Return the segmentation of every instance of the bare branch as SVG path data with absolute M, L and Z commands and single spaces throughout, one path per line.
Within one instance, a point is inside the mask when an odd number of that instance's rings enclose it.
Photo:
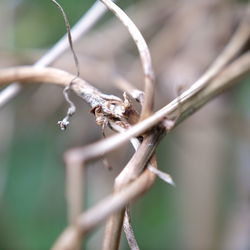
M 160 171 L 160 170 L 155 168 L 150 165 L 148 165 L 148 169 L 152 172 L 158 177 L 164 181 L 165 182 L 173 186 L 175 186 L 175 184 L 172 178 L 169 174 L 162 172 L 164 171 Z
M 141 90 L 137 89 L 130 83 L 127 80 L 120 76 L 116 76 L 113 81 L 121 90 L 126 92 L 127 93 L 132 97 L 138 102 L 141 104 L 143 104 L 144 98 L 144 94 Z
M 130 212 L 128 207 L 127 205 L 124 218 L 123 227 L 128 243 L 131 250 L 139 250 L 139 247 L 135 237 L 133 229 L 131 223 L 131 219 Z
M 69 91 L 71 88 L 72 83 L 74 80 L 75 79 L 80 76 L 79 62 L 76 54 L 74 49 L 71 34 L 71 30 L 69 22 L 67 16 L 65 12 L 59 3 L 55 0 L 51 0 L 61 12 L 64 19 L 65 24 L 67 32 L 69 45 L 70 45 L 71 52 L 73 55 L 73 57 L 77 73 L 77 76 L 74 77 L 64 89 L 63 92 L 65 99 L 69 105 L 69 107 L 67 113 L 67 114 L 62 121 L 58 121 L 59 127 L 60 125 L 61 130 L 66 130 L 66 129 L 69 124 L 70 118 L 75 112 L 76 108 L 74 104 L 70 99 L 69 95 Z
M 151 187 L 155 179 L 155 175 L 148 170 L 147 169 L 144 173 L 133 182 L 118 192 L 108 196 L 96 205 L 91 208 L 81 215 L 77 220 L 76 224 L 66 229 L 58 239 L 55 244 L 53 248 L 55 250 L 64 250 L 68 249 L 72 250 L 74 245 L 79 237 L 83 237 L 86 233 L 90 231 L 98 224 L 106 218 L 115 212 L 118 211 L 136 198 L 138 197 Z
M 128 185 L 128 184 L 136 179 L 143 171 L 145 167 L 149 161 L 158 143 L 162 137 L 165 131 L 164 129 L 157 128 L 150 133 L 144 140 L 136 152 L 122 171 L 115 180 L 114 193 L 118 192 Z M 124 208 L 118 211 L 111 216 L 108 221 L 106 227 L 104 241 L 103 246 L 103 250 L 113 250 L 118 248 L 119 244 L 121 231 L 125 210 L 125 205 Z M 156 161 L 154 156 L 150 163 L 156 168 Z
M 250 7 L 247 12 L 232 38 L 231 39 L 222 52 L 215 61 L 203 75 L 194 83 L 193 83 L 191 87 L 180 96 L 180 98 L 182 102 L 186 99 L 196 94 L 208 85 L 210 81 L 216 77 L 223 69 L 226 65 L 230 63 L 242 50 L 250 38 Z
M 66 14 L 61 5 L 55 0 L 51 0 L 57 7 L 60 11 L 61 12 L 64 19 L 65 24 L 67 32 L 68 40 L 70 47 L 71 53 L 72 51 L 74 61 L 76 68 L 77 73 L 77 77 L 81 76 L 80 75 L 79 62 L 73 46 L 72 38 L 71 34 L 71 30 L 69 22 Z
M 157 124 L 167 117 L 172 118 L 179 116 L 178 104 L 182 104 L 182 110 L 181 117 L 185 118 L 190 115 L 207 102 L 214 97 L 229 88 L 240 79 L 250 73 L 250 51 L 232 63 L 224 70 L 208 85 L 200 91 L 194 92 L 192 87 L 184 92 L 182 94 L 167 105 L 146 119 L 133 126 L 124 133 L 114 135 L 96 143 L 94 143 L 83 148 L 74 149 L 67 152 L 67 156 L 74 160 L 82 162 L 88 160 L 90 160 L 105 154 L 120 146 L 130 139 L 130 138 L 138 136 Z M 58 74 L 49 74 L 49 69 L 35 69 L 31 67 L 4 69 L 0 70 L 0 84 L 5 84 L 16 79 L 21 82 L 49 82 L 61 85 L 66 85 L 69 79 L 72 75 L 60 70 L 56 70 Z M 105 101 L 113 99 L 119 102 L 119 98 L 112 96 L 110 97 L 102 94 L 96 89 L 91 86 L 81 79 L 76 79 L 72 89 L 88 103 L 94 107 L 101 103 L 105 111 L 110 112 L 105 105 Z M 88 88 L 84 88 L 87 84 Z
M 81 164 L 79 165 L 75 165 L 67 164 L 66 167 L 66 198 L 67 202 L 68 220 L 69 224 L 73 225 L 78 217 L 82 212 L 83 211 L 84 183 L 84 169 Z
M 149 116 L 152 111 L 153 107 L 155 83 L 155 78 L 152 63 L 151 56 L 147 45 L 144 38 L 139 30 L 129 17 L 128 17 L 124 11 L 120 9 L 117 5 L 110 0 L 101 0 L 118 18 L 128 30 L 132 37 L 136 45 L 139 52 L 142 65 L 144 74 L 145 88 L 144 92 L 145 94 L 144 103 L 142 109 L 141 118 L 143 119 L 148 116 Z
M 165 117 L 173 118 L 179 115 L 178 104 L 182 105 L 180 117 L 177 122 L 179 122 L 191 115 L 194 112 L 215 96 L 229 88 L 239 79 L 250 73 L 250 52 L 247 52 L 229 65 L 203 88 L 193 92 L 189 89 L 180 96 L 163 108 L 148 118 L 134 126 L 125 133 L 113 136 L 102 141 L 88 146 L 83 149 L 80 148 L 69 152 L 66 157 L 74 163 L 86 162 L 88 160 L 99 157 L 127 141 L 129 138 L 140 135 L 150 128 L 161 122 Z M 83 214 L 76 222 L 77 226 L 72 229 L 79 238 L 80 237 L 78 231 L 81 230 L 81 235 L 90 230 L 98 223 L 114 212 L 119 210 L 125 206 L 131 199 L 136 197 L 147 189 L 148 185 L 152 185 L 153 179 L 149 182 L 142 182 L 141 178 L 148 178 L 153 175 L 149 170 L 147 170 L 132 183 L 110 196 L 102 202 L 92 209 Z M 0 83 L 6 83 L 16 78 L 25 82 L 30 81 L 46 80 L 50 79 L 52 83 L 65 85 L 65 79 L 67 79 L 67 73 L 60 71 L 57 72 L 61 78 L 60 83 L 58 83 L 58 74 L 47 75 L 48 71 L 41 73 L 41 69 L 36 69 L 32 72 L 30 72 L 30 67 L 26 72 L 23 68 L 18 71 L 17 69 L 1 70 L 0 73 Z M 80 95 L 81 84 L 74 84 L 75 91 Z M 95 91 L 93 87 L 88 88 L 88 92 L 91 88 L 90 95 L 94 95 Z M 86 100 L 86 88 L 84 93 Z M 83 80 L 79 79 L 76 79 L 77 82 Z M 93 100 L 88 102 L 93 104 Z M 60 238 L 60 242 L 65 239 Z M 98 98 L 100 97 L 100 93 L 98 93 Z M 107 208 L 104 204 L 108 204 Z M 147 176 L 144 177 L 146 172 Z
M 205 88 L 204 88 L 198 93 L 193 92 L 193 95 L 189 95 L 190 91 L 188 88 L 181 96 L 175 99 L 167 105 L 149 117 L 132 127 L 124 133 L 114 135 L 96 143 L 94 143 L 82 148 L 75 149 L 68 151 L 67 156 L 77 161 L 85 161 L 100 157 L 100 155 L 104 155 L 123 144 L 131 138 L 138 136 L 157 124 L 167 117 L 170 119 L 180 116 L 179 122 L 189 116 L 198 109 L 202 107 L 206 103 L 217 95 L 231 87 L 238 81 L 245 76 L 250 73 L 250 53 L 246 53 L 230 65 L 222 72 Z M 179 113 L 178 104 L 182 105 L 181 114 Z M 187 94 L 190 98 L 186 99 Z
M 96 225 L 115 212 L 126 206 L 129 202 L 149 188 L 154 183 L 155 175 L 150 170 L 146 169 L 143 174 L 130 184 L 126 186 L 122 189 L 114 193 L 106 198 L 98 204 L 84 213 L 78 218 L 76 226 L 66 230 L 57 241 L 54 249 L 68 249 L 63 247 L 66 239 L 69 240 L 70 235 L 75 235 L 80 229 L 81 235 L 85 235 L 89 231 L 93 229 Z M 188 114 L 186 116 L 182 116 L 182 120 L 198 109 L 212 98 L 233 85 L 233 83 L 248 73 L 250 73 L 250 52 L 241 57 L 229 66 L 208 86 L 200 92 L 198 98 L 196 95 L 189 99 L 190 103 L 186 101 L 181 104 L 186 104 L 184 107 L 183 112 Z M 145 125 L 154 125 L 161 121 L 162 118 L 167 115 L 173 115 L 173 112 L 176 111 L 176 107 L 173 102 L 168 105 L 151 116 L 133 127 L 127 131 L 127 137 L 122 134 L 116 135 L 86 147 L 84 150 L 80 149 L 72 151 L 69 151 L 68 156 L 74 161 L 92 159 L 99 156 L 100 152 L 105 153 L 114 148 L 110 146 L 111 141 L 117 147 L 131 137 L 144 132 Z M 105 141 L 106 148 L 103 148 L 102 144 Z M 97 150 L 88 157 L 92 150 Z M 151 123 L 151 119 L 157 120 Z M 140 127 L 142 123 L 144 127 Z M 71 239 L 74 242 L 72 236 Z
M 24 83 L 30 82 L 43 83 L 51 83 L 63 86 L 67 86 L 70 81 L 71 81 L 75 76 L 62 70 L 51 68 L 41 68 L 29 66 L 24 66 L 22 67 L 8 68 L 4 69 L 0 69 L 0 85 L 6 84 L 10 82 L 17 81 Z M 89 104 L 92 109 L 94 109 L 97 107 L 101 108 L 101 111 L 108 116 L 112 116 L 117 118 L 121 118 L 127 110 L 126 111 L 127 104 L 123 102 L 120 98 L 112 95 L 108 95 L 104 94 L 94 87 L 85 81 L 79 78 L 75 78 L 72 84 L 72 90 L 86 102 Z

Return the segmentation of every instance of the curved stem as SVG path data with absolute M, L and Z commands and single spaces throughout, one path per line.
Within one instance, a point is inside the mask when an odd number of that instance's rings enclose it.
M 119 8 L 115 3 L 110 0 L 101 0 L 117 17 L 123 24 L 127 29 L 132 37 L 137 47 L 140 57 L 143 69 L 144 75 L 145 88 L 144 93 L 145 93 L 143 107 L 142 105 L 141 119 L 143 119 L 147 117 L 152 113 L 153 107 L 155 87 L 155 78 L 153 69 L 151 56 L 146 42 L 141 33 L 137 27 L 124 11 Z

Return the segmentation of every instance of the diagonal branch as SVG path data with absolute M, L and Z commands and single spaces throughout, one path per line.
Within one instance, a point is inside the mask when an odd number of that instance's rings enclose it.
M 178 103 L 182 104 L 182 113 L 180 117 L 179 122 L 185 119 L 210 100 L 219 94 L 225 91 L 236 83 L 243 77 L 250 73 L 250 51 L 233 62 L 225 69 L 205 88 L 187 99 L 177 98 L 163 108 L 158 111 L 151 116 L 137 124 L 130 129 L 125 133 L 118 134 L 83 148 L 79 148 L 76 150 L 67 151 L 66 158 L 72 162 L 81 163 L 101 156 L 107 153 L 121 145 L 131 138 L 139 135 L 160 122 L 166 117 L 174 117 L 178 115 Z M 113 194 L 97 205 L 84 213 L 77 221 L 77 231 L 79 227 L 82 232 L 86 233 L 103 220 L 114 212 L 125 206 L 130 201 L 145 191 L 153 182 L 155 175 L 147 169 L 142 175 L 129 185 L 124 188 L 119 192 Z M 53 83 L 65 86 L 68 82 L 67 76 L 71 79 L 72 75 L 60 70 L 56 70 L 56 74 L 52 74 L 50 69 L 42 69 L 30 67 L 5 69 L 0 70 L 0 85 L 5 84 L 13 80 L 17 80 L 23 82 L 48 82 L 48 80 Z M 81 95 L 87 83 L 81 79 L 77 79 L 77 83 L 72 86 L 79 96 Z M 95 96 L 96 88 L 90 87 L 88 91 Z M 90 104 L 96 103 L 87 99 Z M 70 232 L 76 230 L 71 228 Z M 83 94 L 85 97 L 89 95 Z
M 79 96 L 94 109 L 97 107 L 101 107 L 102 111 L 108 115 L 117 117 L 121 117 L 125 111 L 125 106 L 122 100 L 115 96 L 111 95 L 107 95 L 103 93 L 97 89 L 87 82 L 79 78 L 74 79 L 75 76 L 65 71 L 53 68 L 41 68 L 30 66 L 24 66 L 20 67 L 16 67 L 12 68 L 0 69 L 0 85 L 6 84 L 10 82 L 17 81 L 24 83 L 34 82 L 37 83 L 51 83 L 63 86 L 67 86 L 69 82 L 73 79 L 72 86 L 72 90 Z M 110 102 L 112 102 L 113 106 L 109 106 Z
M 120 190 L 107 197 L 96 205 L 81 215 L 74 226 L 67 228 L 59 238 L 53 249 L 75 249 L 70 247 L 78 241 L 88 232 L 92 230 L 96 225 L 112 214 L 120 210 L 130 202 L 143 193 L 154 183 L 155 175 L 150 170 L 146 169 L 137 179 Z M 250 52 L 248 52 L 226 68 L 221 74 L 216 77 L 207 88 L 202 90 L 199 94 L 191 97 L 187 103 L 186 99 L 181 105 L 185 104 L 182 110 L 183 114 L 179 122 L 185 119 L 202 106 L 214 97 L 226 90 L 243 77 L 250 73 Z M 120 134 L 120 140 L 118 144 L 119 134 L 112 137 L 116 145 L 114 146 L 120 145 L 127 139 L 145 131 L 142 129 L 141 124 L 150 124 L 151 117 L 154 117 L 157 121 L 151 123 L 152 126 L 158 123 L 167 115 L 172 116 L 177 110 L 174 106 L 169 104 L 155 114 L 136 125 L 127 131 L 130 135 L 125 137 L 123 134 Z M 99 156 L 100 152 L 107 152 L 113 148 L 109 146 L 104 149 L 102 146 L 103 141 L 109 142 L 110 138 L 86 147 L 85 150 L 79 149 L 76 151 L 68 151 L 66 159 L 73 161 L 84 160 L 84 161 L 92 159 Z M 98 149 L 92 155 L 88 155 L 94 148 Z M 148 154 L 143 157 L 150 157 Z
M 83 162 L 88 160 L 92 160 L 106 154 L 116 148 L 122 145 L 130 139 L 144 133 L 151 128 L 161 122 L 164 118 L 173 119 L 179 116 L 178 123 L 189 116 L 214 97 L 230 88 L 241 79 L 250 73 L 250 51 L 232 63 L 224 70 L 208 85 L 197 93 L 193 92 L 187 99 L 185 94 L 190 92 L 188 88 L 182 95 L 176 98 L 170 103 L 139 123 L 133 126 L 124 133 L 117 134 L 95 143 L 82 147 L 70 150 L 66 153 L 66 157 L 72 158 L 74 160 Z M 181 113 L 178 106 L 182 104 Z
M 180 115 L 179 122 L 189 116 L 207 102 L 219 94 L 225 91 L 231 87 L 244 77 L 250 73 L 250 52 L 248 52 L 244 55 L 243 55 L 232 63 L 225 69 L 208 85 L 198 93 L 194 93 L 187 98 L 185 94 L 190 92 L 190 89 L 186 90 L 182 95 L 176 98 L 171 102 L 144 120 L 133 126 L 124 133 L 117 134 L 97 142 L 81 148 L 73 149 L 68 151 L 65 156 L 73 161 L 82 162 L 100 157 L 106 154 L 116 148 L 122 145 L 130 139 L 144 133 L 151 128 L 159 123 L 165 118 L 174 118 Z M 57 73 L 49 75 L 51 68 L 44 69 L 29 67 L 16 67 L 18 68 L 2 69 L 0 71 L 0 85 L 6 84 L 14 79 L 16 79 L 21 82 L 50 82 L 55 84 L 64 85 L 68 83 L 68 80 L 72 75 L 61 70 L 52 70 Z M 94 106 L 101 103 L 105 109 L 105 102 L 108 99 L 114 99 L 118 101 L 117 97 L 101 94 L 98 90 L 91 86 L 86 82 L 80 79 L 76 79 L 76 83 L 71 88 L 88 103 Z M 182 105 L 181 114 L 179 114 L 178 105 Z

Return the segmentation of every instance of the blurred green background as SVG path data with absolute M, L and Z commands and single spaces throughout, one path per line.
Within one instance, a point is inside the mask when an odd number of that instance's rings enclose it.
M 159 168 L 171 174 L 177 184 L 177 188 L 171 187 L 158 179 L 153 188 L 134 205 L 132 211 L 132 220 L 138 242 L 142 249 L 156 249 L 203 250 L 222 249 L 247 250 L 250 246 L 250 241 L 246 235 L 250 226 L 250 222 L 245 223 L 250 216 L 249 201 L 250 188 L 248 182 L 250 175 L 250 108 L 250 78 L 248 78 L 226 95 L 212 103 L 210 108 L 201 110 L 194 120 L 186 122 L 163 140 L 158 149 Z M 62 155 L 69 148 L 89 143 L 101 138 L 101 133 L 88 109 L 79 99 L 74 97 L 77 104 L 77 114 L 72 120 L 71 128 L 64 133 L 60 131 L 56 124 L 66 113 L 66 105 L 63 100 L 61 88 L 49 87 L 45 90 L 40 86 L 28 86 L 17 98 L 0 110 L 1 123 L 0 130 L 0 249 L 49 249 L 67 224 L 66 215 L 66 204 L 64 194 L 65 171 Z M 0 42 L 0 67 L 6 67 L 33 63 L 51 47 L 65 32 L 63 19 L 59 11 L 50 1 L 18 0 L 0 0 L 1 31 Z M 110 172 L 100 163 L 95 163 L 86 174 L 86 207 L 91 206 L 111 191 L 112 181 L 119 169 Z M 89 0 L 60 1 L 72 26 L 94 2 Z M 100 249 L 102 229 L 91 234 L 86 243 L 89 249 Z M 156 36 L 165 9 L 155 11 L 160 19 L 146 32 L 146 36 L 153 41 Z M 130 7 L 131 13 L 136 15 L 136 4 L 147 5 L 147 1 L 118 1 L 120 6 L 126 9 Z M 201 170 L 204 162 L 220 166 L 213 174 L 205 173 L 203 177 Z M 112 14 L 106 14 L 93 30 L 102 33 L 102 26 L 112 20 Z M 224 1 L 228 11 L 238 5 L 237 13 L 244 9 L 237 1 Z M 220 158 L 216 164 L 213 156 L 202 158 L 205 149 L 209 156 L 213 150 L 220 151 Z M 171 97 L 163 98 L 162 93 L 158 93 L 157 106 L 163 106 Z M 127 153 L 119 152 L 122 160 L 121 168 L 131 154 L 131 150 L 126 148 Z M 211 206 L 211 215 L 198 206 L 207 200 Z M 80 58 L 91 52 L 86 46 L 82 49 L 79 44 L 78 54 Z M 136 53 L 130 43 L 123 50 L 131 54 L 125 63 Z M 197 158 L 197 169 L 188 168 L 188 161 Z M 227 229 L 233 227 L 238 233 L 231 233 L 236 238 L 231 245 L 229 238 L 233 239 Z M 191 155 L 186 149 L 193 144 L 198 145 Z M 117 66 L 124 65 L 119 52 L 112 59 L 120 58 Z M 157 75 L 159 82 L 164 81 L 163 69 Z M 208 109 L 208 120 L 211 124 L 201 122 Z M 128 249 L 125 239 L 122 239 L 122 249 Z M 170 22 L 175 12 L 166 17 L 166 22 Z M 238 212 L 247 216 L 240 218 L 234 215 Z M 103 89 L 112 90 L 113 86 L 102 86 Z M 216 181 L 206 185 L 203 180 L 211 180 Z M 179 50 L 172 57 L 183 53 L 183 48 Z M 199 224 L 201 218 L 206 219 L 210 221 Z M 203 225 L 208 229 L 204 231 L 198 227 Z M 169 0 L 164 4 L 167 11 Z M 53 96 L 60 100 L 54 103 Z M 197 200 L 188 199 L 197 195 Z M 189 0 L 190 5 L 195 5 L 194 1 Z M 220 148 L 214 149 L 213 142 Z M 104 55 L 100 60 L 106 61 Z M 197 148 L 204 151 L 198 153 Z M 169 43 L 167 38 L 163 43 Z M 207 133 L 209 138 L 203 138 Z M 98 187 L 102 189 L 99 195 Z M 231 221 L 235 216 L 235 221 Z M 207 190 L 211 191 L 212 195 Z

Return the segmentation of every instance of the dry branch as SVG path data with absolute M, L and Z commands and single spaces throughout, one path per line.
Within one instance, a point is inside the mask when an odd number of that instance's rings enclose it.
M 191 115 L 196 110 L 220 93 L 225 91 L 231 87 L 250 72 L 250 54 L 249 52 L 236 60 L 227 67 L 213 80 L 204 88 L 198 93 L 195 93 L 187 99 L 186 97 L 190 91 L 187 90 L 180 96 L 161 109 L 156 112 L 148 118 L 133 126 L 124 133 L 114 135 L 101 141 L 82 148 L 71 150 L 66 153 L 66 157 L 74 161 L 78 161 L 82 162 L 96 158 L 106 154 L 124 143 L 131 138 L 138 136 L 157 124 L 167 117 L 171 119 L 179 116 L 178 104 L 182 105 L 182 110 L 181 117 Z M 4 69 L 0 69 L 0 85 L 6 84 L 16 79 L 21 82 L 39 82 L 52 83 L 65 86 L 72 75 L 63 71 L 49 68 L 19 67 L 14 68 Z M 109 100 L 121 101 L 116 97 L 102 94 L 96 89 L 91 86 L 86 82 L 78 78 L 71 88 L 88 103 L 91 105 L 102 104 Z M 104 111 L 108 111 L 106 106 L 104 105 Z M 95 98 L 89 98 L 91 94 Z
M 143 171 L 149 160 L 152 165 L 156 166 L 155 157 L 150 160 L 158 143 L 165 133 L 163 119 L 168 119 L 176 121 L 169 130 L 188 117 L 210 100 L 219 94 L 225 91 L 240 79 L 250 73 L 250 51 L 237 58 L 238 55 L 242 50 L 249 38 L 249 30 L 246 28 L 249 23 L 249 19 L 245 19 L 233 38 L 220 57 L 207 72 L 192 86 L 177 98 L 161 109 L 149 117 L 130 128 L 126 132 L 108 138 L 83 148 L 80 148 L 69 151 L 65 156 L 67 166 L 78 166 L 85 165 L 87 161 L 100 157 L 121 145 L 133 137 L 138 136 L 144 136 L 143 142 L 122 173 L 116 181 L 116 188 L 115 192 L 77 218 L 73 217 L 74 222 L 61 236 L 56 243 L 54 249 L 75 249 L 79 248 L 82 237 L 99 223 L 114 213 L 118 213 L 111 225 L 111 232 L 115 232 L 115 240 L 106 238 L 108 243 L 104 244 L 106 249 L 116 249 L 119 244 L 119 240 L 121 224 L 123 217 L 123 210 L 125 206 L 144 192 L 154 183 L 155 176 L 148 168 Z M 124 118 L 127 106 L 123 101 L 114 96 L 105 95 L 82 79 L 78 78 L 73 81 L 72 89 L 88 103 L 93 109 L 101 108 L 98 112 L 103 114 L 109 119 L 116 117 L 118 120 Z M 60 70 L 56 70 L 52 68 L 48 68 L 18 67 L 20 68 L 4 69 L 0 70 L 0 84 L 5 84 L 12 81 L 29 82 L 48 82 L 64 86 L 72 79 L 72 75 Z M 109 237 L 112 235 L 108 233 Z
M 64 242 L 72 233 L 73 230 L 75 233 L 80 231 L 82 235 L 84 235 L 95 226 L 110 215 L 124 207 L 133 199 L 148 189 L 154 182 L 155 175 L 150 170 L 146 169 L 143 174 L 130 184 L 119 191 L 108 197 L 92 208 L 84 213 L 77 221 L 76 225 L 66 230 L 58 240 L 55 249 L 63 249 Z M 243 77 L 250 73 L 250 51 L 231 64 L 210 83 L 207 87 L 202 89 L 199 94 L 189 97 L 188 102 L 185 98 L 182 103 L 182 113 L 178 122 L 185 119 L 202 106 L 217 95 L 226 90 Z M 116 135 L 81 149 L 69 151 L 66 158 L 75 161 L 85 161 L 92 159 L 108 152 L 120 145 L 130 138 L 145 132 L 148 128 L 158 124 L 164 117 L 168 117 L 176 116 L 178 112 L 178 105 L 174 103 L 181 100 L 175 100 L 148 118 L 133 127 L 127 131 L 127 134 L 122 134 Z M 71 239 L 72 243 L 74 243 L 74 239 Z
M 74 79 L 72 83 L 72 90 L 79 96 L 87 103 L 88 103 L 93 110 L 98 107 L 101 108 L 102 112 L 108 116 L 120 118 L 123 117 L 127 107 L 125 103 L 121 99 L 117 97 L 112 95 L 108 95 L 104 94 L 94 87 L 87 82 L 79 78 L 75 78 L 75 76 L 62 70 L 51 68 L 41 68 L 29 66 L 24 66 L 22 67 L 18 67 L 3 69 L 0 70 L 0 84 L 6 84 L 14 81 L 18 81 L 22 83 L 32 82 L 41 83 L 51 83 L 65 87 L 70 82 Z
M 132 137 L 137 136 L 143 133 L 160 122 L 166 117 L 174 117 L 178 115 L 178 103 L 182 104 L 182 119 L 186 118 L 196 110 L 201 107 L 212 98 L 231 87 L 243 77 L 250 73 L 250 51 L 232 63 L 217 76 L 214 80 L 197 94 L 186 99 L 178 98 L 174 100 L 169 104 L 146 119 L 134 126 L 125 133 L 118 134 L 88 146 L 82 149 L 72 150 L 67 153 L 66 158 L 72 162 L 81 162 L 93 159 L 105 154 L 124 143 Z M 114 212 L 119 210 L 131 201 L 150 187 L 153 182 L 155 175 L 147 169 L 140 177 L 120 191 L 106 198 L 96 206 L 87 211 L 77 219 L 76 230 L 74 226 L 65 232 L 71 232 L 75 230 L 85 234 Z M 0 70 L 0 85 L 5 84 L 13 80 L 17 80 L 21 82 L 48 82 L 48 80 L 53 83 L 58 84 L 63 86 L 68 83 L 67 76 L 71 79 L 72 75 L 57 69 L 55 75 L 51 73 L 51 69 L 39 69 L 31 67 L 4 69 Z M 81 91 L 87 83 L 77 78 L 77 84 L 72 85 L 75 91 L 81 96 Z M 61 247 L 61 239 L 64 243 L 64 237 L 61 237 L 58 242 Z M 95 93 L 96 89 L 89 88 Z
M 128 243 L 131 250 L 139 250 L 139 248 L 138 244 L 134 235 L 133 229 L 131 225 L 130 216 L 130 212 L 128 207 L 127 206 L 125 213 L 123 226 L 124 232 L 125 232 Z
M 152 111 L 153 107 L 154 98 L 155 84 L 155 78 L 153 69 L 151 56 L 146 42 L 138 28 L 126 14 L 125 12 L 118 7 L 115 3 L 110 0 L 101 0 L 120 20 L 127 29 L 132 37 L 136 45 L 139 52 L 144 74 L 145 87 L 144 94 L 145 92 L 144 102 L 142 108 L 141 118 L 143 119 L 148 116 L 149 116 Z

